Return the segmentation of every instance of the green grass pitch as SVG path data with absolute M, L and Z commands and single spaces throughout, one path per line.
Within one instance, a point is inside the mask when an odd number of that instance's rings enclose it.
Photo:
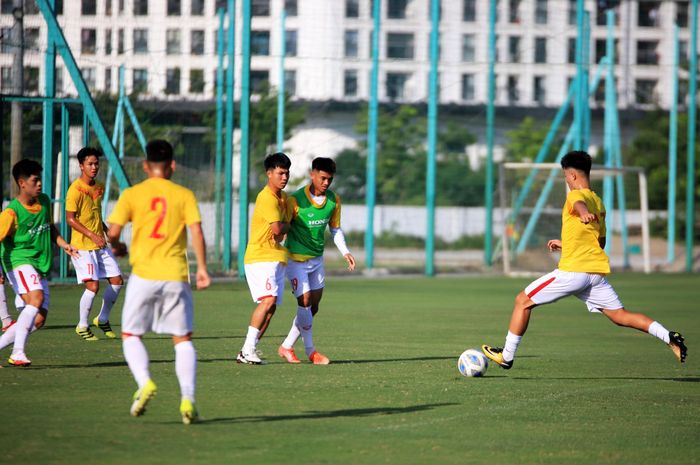
M 670 350 L 651 336 L 610 324 L 602 315 L 593 315 L 574 297 L 536 310 L 512 371 L 491 365 L 484 379 L 464 379 L 455 368 L 459 353 L 483 343 L 502 345 L 514 296 L 529 281 L 496 277 L 467 277 L 364 279 L 329 278 L 321 312 L 314 325 L 316 346 L 334 361 L 330 366 L 288 365 L 276 356 L 276 349 L 289 328 L 296 307 L 288 292 L 260 346 L 270 363 L 265 366 L 242 366 L 234 363 L 253 307 L 245 283 L 221 284 L 195 294 L 196 322 L 195 343 L 199 357 L 197 402 L 203 422 L 187 427 L 178 419 L 179 392 L 174 372 L 174 355 L 169 338 L 152 335 L 145 338 L 159 392 L 142 418 L 130 418 L 128 411 L 135 384 L 123 360 L 120 342 L 105 339 L 89 344 L 74 334 L 80 286 L 53 286 L 48 326 L 31 337 L 28 353 L 35 363 L 28 369 L 6 367 L 0 370 L 0 464 L 334 464 L 687 464 L 700 462 L 700 278 L 696 275 L 651 275 L 616 274 L 610 280 L 629 309 L 642 311 L 686 336 L 690 354 L 686 365 L 677 364 Z M 111 319 L 119 323 L 122 296 Z

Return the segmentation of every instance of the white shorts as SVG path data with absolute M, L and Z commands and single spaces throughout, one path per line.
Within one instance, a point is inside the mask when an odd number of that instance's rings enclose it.
M 127 283 L 122 318 L 122 333 L 141 336 L 150 331 L 161 334 L 169 334 L 175 336 L 185 336 L 191 333 L 193 328 L 193 308 L 191 287 L 188 282 L 151 280 L 140 278 L 132 273 Z
M 43 290 L 43 301 L 42 308 L 48 311 L 50 300 L 48 283 L 47 279 L 37 272 L 33 266 L 29 265 L 21 265 L 7 273 L 7 277 L 17 297 L 26 294 L 31 291 L 38 290 Z M 24 301 L 20 298 L 16 298 L 15 302 L 16 306 L 21 300 L 21 306 L 24 307 Z
M 614 310 L 624 308 L 616 293 L 603 275 L 579 272 L 568 272 L 557 269 L 539 278 L 526 287 L 524 291 L 533 302 L 539 305 L 551 303 L 568 296 L 573 295 L 585 302 L 589 311 L 600 313 L 602 309 Z
M 315 257 L 303 262 L 288 260 L 287 275 L 291 285 L 293 293 L 297 298 L 313 290 L 323 289 L 325 282 L 325 274 L 323 258 L 322 256 Z
M 257 303 L 261 302 L 265 297 L 276 297 L 276 305 L 282 304 L 282 298 L 284 290 L 285 273 L 286 265 L 279 262 L 259 262 L 251 264 L 245 264 L 244 267 L 246 278 L 253 300 Z
M 121 272 L 117 260 L 109 247 L 95 250 L 79 250 L 79 257 L 71 257 L 72 262 L 76 272 L 76 276 L 79 283 L 120 276 Z

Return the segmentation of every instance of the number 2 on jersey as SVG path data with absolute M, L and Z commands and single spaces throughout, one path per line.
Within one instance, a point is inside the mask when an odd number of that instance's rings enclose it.
M 150 207 L 151 211 L 156 211 L 160 210 L 159 215 L 157 219 L 156 223 L 149 237 L 156 239 L 164 239 L 165 235 L 159 232 L 160 229 L 164 221 L 167 210 L 167 203 L 165 198 L 161 197 L 155 197 L 151 199 L 151 203 Z M 159 203 L 161 205 L 160 209 L 158 207 Z

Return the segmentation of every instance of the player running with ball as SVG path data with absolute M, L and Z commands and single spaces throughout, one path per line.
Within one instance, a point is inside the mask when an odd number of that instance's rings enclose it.
M 540 305 L 552 303 L 562 298 L 573 295 L 585 302 L 590 312 L 602 313 L 612 322 L 620 326 L 629 327 L 651 334 L 667 344 L 681 363 L 685 362 L 687 351 L 683 337 L 678 332 L 669 331 L 660 324 L 643 314 L 631 312 L 625 309 L 606 277 L 610 272 L 609 260 L 604 251 L 606 240 L 605 211 L 601 200 L 590 188 L 589 178 L 592 162 L 590 155 L 582 151 L 573 151 L 562 157 L 561 164 L 569 191 L 562 212 L 561 240 L 555 239 L 548 241 L 550 251 L 561 250 L 561 257 L 557 269 L 533 282 L 517 295 L 504 347 L 500 348 L 483 345 L 482 350 L 487 357 L 505 369 L 512 367 L 516 351 L 527 328 L 532 309 Z
M 355 260 L 347 247 L 343 233 L 340 227 L 341 207 L 340 197 L 329 189 L 335 175 L 336 165 L 332 159 L 319 157 L 312 161 L 311 183 L 293 193 L 288 200 L 288 209 L 291 213 L 291 223 L 285 244 L 290 254 L 287 269 L 287 275 L 298 304 L 297 313 L 287 337 L 278 349 L 278 354 L 290 363 L 300 363 L 293 348 L 300 335 L 304 343 L 306 355 L 313 364 L 324 365 L 329 363 L 329 358 L 315 350 L 312 335 L 312 327 L 313 319 L 318 311 L 323 292 L 325 277 L 323 258 L 326 226 L 329 227 L 335 244 L 347 262 L 349 271 L 353 271 L 355 267 Z

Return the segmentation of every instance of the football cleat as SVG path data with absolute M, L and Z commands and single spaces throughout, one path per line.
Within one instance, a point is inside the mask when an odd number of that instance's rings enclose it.
M 106 337 L 111 338 L 113 338 L 112 339 L 117 337 L 113 330 L 112 329 L 110 324 L 109 321 L 102 323 L 99 322 L 98 317 L 93 318 L 93 325 L 97 327 L 103 331 Z
M 3 326 L 2 328 L 2 332 L 5 332 L 16 323 L 16 320 L 11 320 L 8 324 Z
M 683 336 L 679 333 L 674 331 L 669 331 L 669 337 L 670 341 L 668 345 L 671 349 L 679 362 L 684 363 L 687 356 L 687 348 L 684 342 Z
M 147 403 L 157 394 L 157 387 L 153 381 L 149 379 L 144 386 L 136 391 L 133 397 L 133 401 L 130 410 L 130 414 L 135 417 L 143 415 L 145 412 Z
M 32 362 L 25 355 L 23 356 L 12 356 L 8 359 L 8 363 L 12 366 L 22 367 L 26 367 L 30 366 Z
M 286 359 L 287 362 L 291 364 L 297 364 L 301 363 L 295 353 L 293 348 L 286 348 L 281 345 L 278 349 L 278 355 L 282 358 Z
M 255 351 L 247 351 L 244 347 L 238 354 L 236 358 L 237 363 L 256 365 L 260 365 L 264 363 L 256 353 Z
M 502 348 L 487 346 L 489 345 L 482 345 L 481 349 L 485 356 L 498 365 L 507 370 L 513 366 L 513 360 L 505 361 L 503 357 L 503 350 Z
M 309 360 L 315 365 L 327 365 L 331 362 L 328 358 L 317 351 L 313 351 L 309 356 Z
M 83 328 L 79 327 L 78 325 L 75 329 L 76 334 L 77 334 L 83 339 L 86 341 L 97 341 L 98 339 L 92 332 L 89 327 Z
M 198 421 L 198 412 L 194 404 L 191 400 L 187 399 L 182 399 L 180 406 L 180 412 L 182 419 L 183 424 L 189 425 Z

